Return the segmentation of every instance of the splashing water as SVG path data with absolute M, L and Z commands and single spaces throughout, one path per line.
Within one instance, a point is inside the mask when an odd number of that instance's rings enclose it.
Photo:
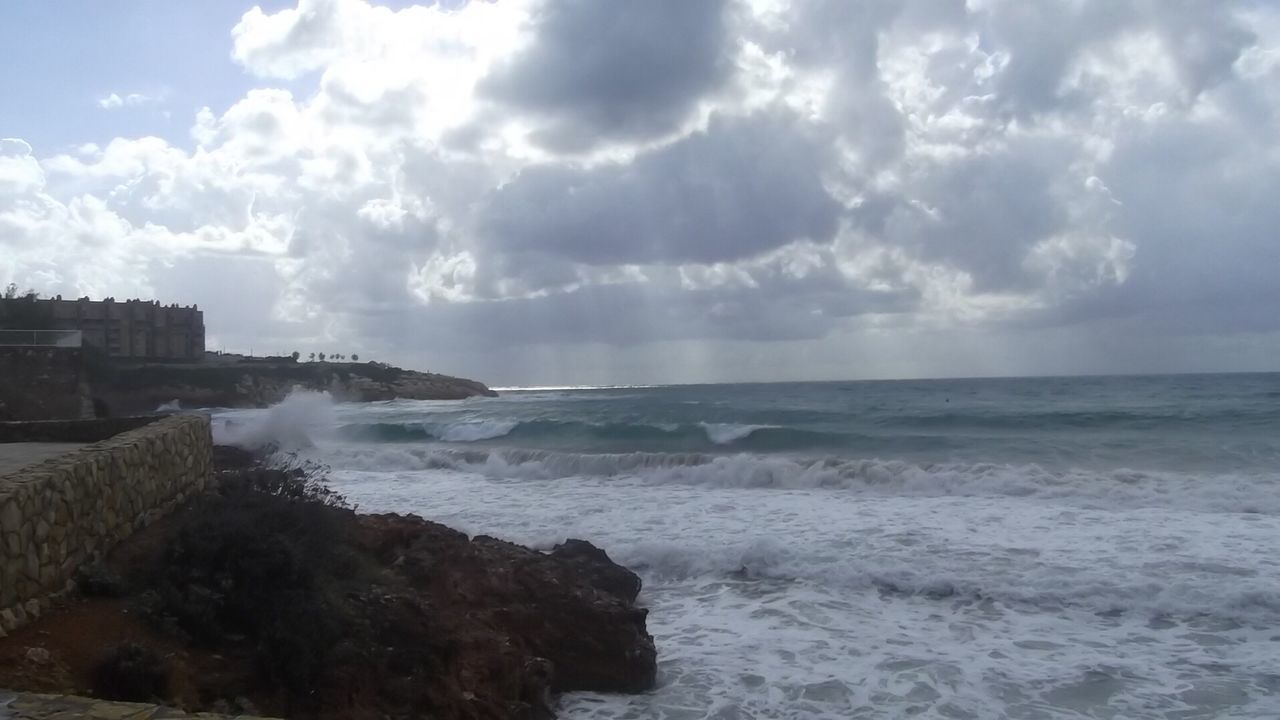
M 216 417 L 213 427 L 214 442 L 253 448 L 272 446 L 284 451 L 294 451 L 315 447 L 315 443 L 333 435 L 336 425 L 335 403 L 329 393 L 303 390 L 295 390 L 282 402 L 264 411 L 225 412 Z

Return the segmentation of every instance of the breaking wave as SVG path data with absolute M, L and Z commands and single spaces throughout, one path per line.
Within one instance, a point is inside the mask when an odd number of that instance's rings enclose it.
M 252 411 L 238 415 L 225 414 L 214 419 L 212 429 L 215 443 L 251 448 L 275 447 L 288 452 L 314 447 L 316 442 L 331 435 L 336 424 L 335 403 L 330 393 L 296 390 L 283 401 L 263 411 Z
M 721 423 L 598 423 L 549 419 L 524 420 L 471 419 L 446 422 L 417 421 L 346 424 L 337 429 L 340 437 L 369 442 L 395 442 L 436 441 L 454 443 L 480 442 L 502 438 L 548 441 L 590 441 L 594 443 L 639 443 L 650 442 L 687 449 L 727 447 L 732 446 L 745 449 L 776 450 L 800 449 L 837 444 L 850 438 L 846 435 L 795 429 L 772 425 Z
M 728 445 L 748 437 L 759 430 L 780 430 L 784 429 L 774 425 L 748 425 L 728 423 L 703 423 L 701 424 L 711 442 L 720 445 Z
M 638 452 L 620 453 L 577 453 L 521 448 L 468 448 L 347 445 L 331 448 L 321 459 L 337 468 L 364 471 L 450 470 L 512 480 L 552 480 L 583 477 L 631 480 L 654 484 L 796 490 L 829 489 L 884 496 L 1026 497 L 1065 501 L 1081 507 L 1171 507 L 1223 513 L 1280 514 L 1280 498 L 1274 492 L 1278 477 L 1258 474 L 1226 474 L 1214 476 L 1122 469 L 1099 471 L 1084 469 L 1055 470 L 1035 465 L 995 463 L 921 463 L 895 460 L 778 456 L 741 453 L 727 455 L 699 452 L 671 453 Z

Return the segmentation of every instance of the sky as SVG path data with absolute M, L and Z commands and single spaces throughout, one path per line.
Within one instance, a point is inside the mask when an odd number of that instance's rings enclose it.
M 345 353 L 509 386 L 1280 370 L 1280 3 L 1276 0 L 810 0 L 515 0 L 430 3 L 323 0 L 178 3 L 166 0 L 6 0 L 0 10 L 0 282 L 67 297 L 153 298 L 204 309 L 210 350 Z

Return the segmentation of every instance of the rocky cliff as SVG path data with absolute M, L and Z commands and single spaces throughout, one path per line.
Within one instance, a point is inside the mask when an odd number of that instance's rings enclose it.
M 176 401 L 184 408 L 211 407 L 265 407 L 280 402 L 296 387 L 329 392 L 340 401 L 378 401 L 398 398 L 435 400 L 497 395 L 481 382 L 438 374 L 405 370 L 377 363 L 273 362 L 256 361 L 231 364 L 152 364 L 126 365 L 106 364 L 91 368 L 92 392 L 101 412 L 118 415 L 152 412 L 160 405 Z

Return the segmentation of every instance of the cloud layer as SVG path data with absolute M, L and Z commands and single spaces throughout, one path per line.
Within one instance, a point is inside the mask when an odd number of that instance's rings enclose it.
M 189 147 L 129 136 L 49 155 L 19 139 L 0 140 L 0 278 L 66 295 L 150 296 L 204 305 L 216 343 L 234 348 L 350 350 L 512 382 L 571 382 L 1245 367 L 1280 346 L 1279 205 L 1270 197 L 1280 178 L 1280 12 L 1262 1 L 1021 0 L 830 0 L 609 3 L 531 0 L 390 9 L 361 0 L 301 0 L 295 9 L 247 12 L 233 29 L 233 61 L 260 84 L 229 108 L 200 110 L 192 119 Z M 1149 348 L 1177 348 L 1185 363 L 1154 363 Z M 110 94 L 103 108 L 142 103 Z

